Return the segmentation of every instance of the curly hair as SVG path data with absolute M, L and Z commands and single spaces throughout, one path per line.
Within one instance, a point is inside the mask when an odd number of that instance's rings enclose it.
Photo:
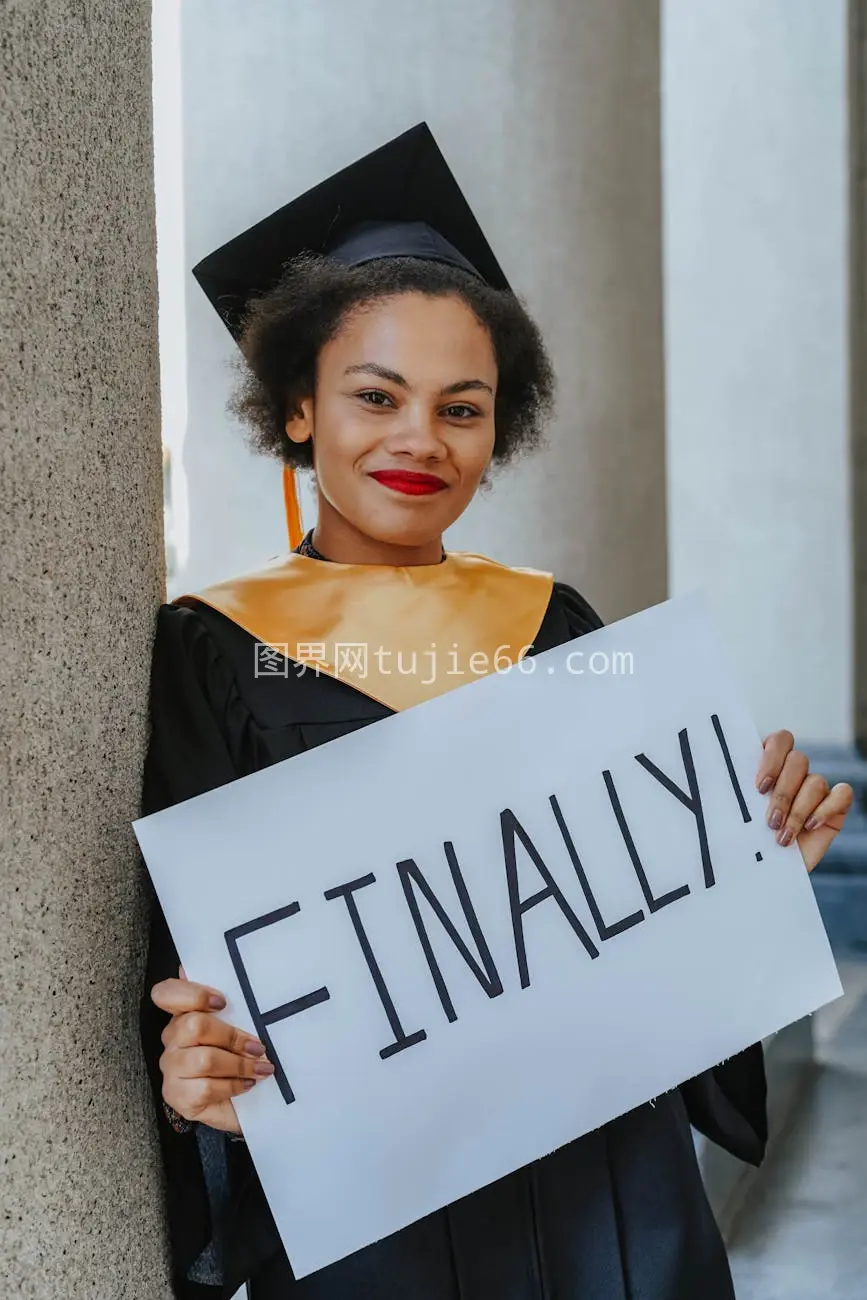
M 493 462 L 502 464 L 537 446 L 553 405 L 555 375 L 538 328 L 514 293 L 493 288 L 466 272 L 446 264 L 406 257 L 382 259 L 351 267 L 326 256 L 303 254 L 288 262 L 279 285 L 250 304 L 241 337 L 242 375 L 229 409 L 249 427 L 252 448 L 299 467 L 312 466 L 312 444 L 292 442 L 285 433 L 286 416 L 315 391 L 317 358 L 323 346 L 336 335 L 346 315 L 356 308 L 376 300 L 408 292 L 437 296 L 457 296 L 467 304 L 491 337 L 498 369 Z

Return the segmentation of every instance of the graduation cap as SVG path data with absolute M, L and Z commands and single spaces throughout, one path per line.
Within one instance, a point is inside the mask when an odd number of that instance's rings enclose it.
M 498 289 L 510 290 L 509 284 L 427 124 L 422 122 L 298 197 L 200 261 L 192 272 L 236 341 L 240 341 L 249 304 L 278 285 L 287 261 L 304 252 L 325 254 L 351 267 L 387 257 L 410 257 L 445 263 L 462 269 Z M 297 545 L 301 528 L 294 477 L 288 465 L 284 471 L 284 487 L 291 546 Z

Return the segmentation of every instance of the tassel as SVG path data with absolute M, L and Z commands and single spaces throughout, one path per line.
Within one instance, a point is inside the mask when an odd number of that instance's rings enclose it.
M 290 550 L 295 550 L 303 538 L 303 530 L 295 473 L 292 467 L 288 464 L 283 466 L 283 483 L 284 501 Z

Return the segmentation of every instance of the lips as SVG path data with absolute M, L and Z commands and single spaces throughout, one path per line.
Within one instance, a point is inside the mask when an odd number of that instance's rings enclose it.
M 372 472 L 370 476 L 384 486 L 407 495 L 428 495 L 436 493 L 446 488 L 447 484 L 441 479 L 433 475 L 411 471 L 383 470 Z

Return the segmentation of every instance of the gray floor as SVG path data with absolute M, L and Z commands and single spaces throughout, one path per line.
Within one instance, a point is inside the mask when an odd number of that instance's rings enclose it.
M 847 997 L 816 1016 L 817 1067 L 777 1154 L 772 1157 L 748 1198 L 735 1225 L 730 1247 L 737 1300 L 865 1300 L 867 1296 L 867 964 L 843 964 L 840 969 Z

